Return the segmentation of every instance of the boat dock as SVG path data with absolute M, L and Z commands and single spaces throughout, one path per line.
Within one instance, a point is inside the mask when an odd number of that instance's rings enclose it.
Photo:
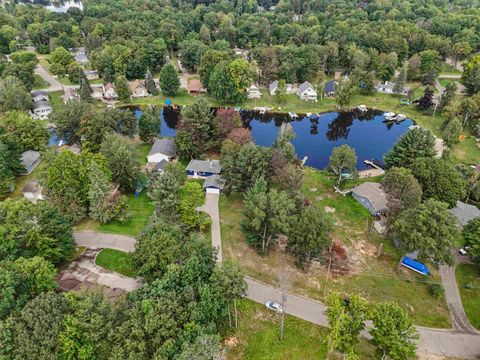
M 363 170 L 359 172 L 359 177 L 362 178 L 366 178 L 380 176 L 384 174 L 385 172 L 382 168 L 373 161 L 371 160 L 366 160 L 363 162 L 367 165 L 371 166 L 373 169 L 369 169 Z

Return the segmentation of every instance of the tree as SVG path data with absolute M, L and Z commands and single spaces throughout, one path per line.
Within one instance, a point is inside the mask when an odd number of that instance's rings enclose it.
M 3 128 L 0 125 L 0 194 L 1 194 L 7 191 L 12 191 L 14 187 L 14 176 L 21 173 L 25 170 L 21 159 L 22 149 L 18 138 L 5 132 Z
M 382 182 L 382 186 L 387 198 L 388 216 L 388 222 L 389 228 L 400 213 L 406 209 L 416 206 L 421 202 L 422 196 L 422 189 L 420 185 L 409 169 L 393 167 L 387 171 Z
M 453 118 L 455 119 L 450 120 L 445 128 L 443 132 L 442 137 L 446 146 L 451 147 L 456 144 L 458 144 L 460 140 L 459 137 L 461 133 L 462 129 L 462 123 L 457 118 Z
M 64 140 L 69 145 L 80 143 L 81 139 L 80 130 L 81 124 L 81 120 L 85 115 L 91 111 L 91 105 L 82 101 L 69 101 L 63 106 L 56 108 L 52 115 L 50 120 L 55 126 L 55 130 L 58 137 Z
M 244 275 L 238 264 L 233 260 L 229 259 L 224 261 L 214 268 L 211 280 L 216 289 L 222 297 L 226 298 L 229 303 L 233 302 L 234 306 L 235 324 L 235 328 L 238 328 L 238 317 L 236 300 L 245 295 L 247 288 L 244 278 Z M 231 327 L 231 323 L 230 306 L 228 306 L 228 312 L 230 324 Z
M 92 162 L 89 166 L 89 187 L 88 191 L 89 207 L 89 214 L 92 219 L 100 221 L 102 223 L 107 223 L 113 220 L 124 222 L 127 217 L 127 198 L 120 193 L 117 188 L 112 187 L 107 176 L 101 168 L 96 162 Z
M 154 201 L 160 213 L 164 215 L 165 220 L 175 220 L 178 216 L 178 209 L 180 201 L 180 189 L 183 184 L 178 178 L 172 168 L 170 167 L 165 170 L 163 174 L 156 173 L 152 179 L 148 193 L 149 197 Z
M 448 210 L 448 204 L 433 199 L 429 199 L 424 203 L 420 204 L 412 208 L 407 209 L 400 214 L 394 224 L 394 228 L 395 234 L 401 243 L 403 248 L 408 252 L 419 250 L 419 257 L 422 259 L 428 259 L 437 262 L 445 262 L 449 264 L 453 263 L 453 259 L 451 250 L 460 235 L 455 218 Z
M 14 200 L 8 199 L 0 203 L 0 253 L 0 258 L 13 260 L 20 257 L 29 258 L 36 256 L 42 257 L 54 264 L 58 264 L 68 260 L 73 249 L 73 241 L 71 225 L 65 217 L 59 213 L 57 209 L 47 201 L 43 201 L 36 204 L 32 204 L 26 200 Z
M 230 62 L 224 61 L 217 64 L 214 68 L 209 79 L 208 88 L 216 99 L 224 103 L 240 103 L 246 99 L 246 90 L 249 85 L 250 87 L 253 77 L 253 69 L 247 61 L 243 59 L 236 59 Z
M 159 113 L 158 109 L 154 107 L 150 107 L 142 113 L 139 119 L 139 125 L 138 123 L 139 131 L 139 136 L 142 141 L 148 143 L 153 143 L 156 137 L 160 136 L 160 120 Z
M 218 123 L 218 131 L 220 140 L 225 140 L 232 130 L 237 128 L 241 128 L 242 124 L 242 121 L 240 117 L 239 113 L 232 108 L 221 108 L 217 110 L 216 119 Z
M 439 103 L 439 109 L 443 109 L 451 103 L 454 99 L 455 98 L 458 87 L 456 83 L 456 82 L 453 81 L 448 83 L 446 87 L 444 92 L 441 95 Z
M 345 144 L 338 147 L 334 148 L 331 155 L 329 159 L 329 168 L 337 177 L 337 187 L 342 182 L 343 174 L 348 173 L 350 177 L 354 177 L 356 174 L 357 157 L 354 149 L 349 146 Z
M 365 323 L 367 312 L 367 302 L 357 295 L 353 295 L 348 298 L 342 298 L 338 292 L 333 292 L 328 295 L 326 303 L 327 307 L 325 313 L 328 319 L 329 325 L 328 333 L 325 340 L 327 344 L 327 348 L 329 352 L 336 350 L 340 351 L 345 354 L 347 359 L 356 358 L 356 347 L 359 341 L 359 336 L 361 332 L 365 327 Z
M 8 112 L 0 118 L 0 127 L 3 127 L 8 133 L 17 138 L 22 148 L 22 151 L 31 150 L 42 151 L 46 149 L 48 143 L 49 135 L 47 129 L 39 122 L 34 120 L 26 113 L 14 111 L 15 112 Z
M 184 224 L 191 228 L 198 226 L 202 226 L 202 222 L 200 218 L 200 215 L 196 208 L 204 204 L 204 196 L 201 185 L 197 182 L 186 182 L 180 189 L 180 199 L 178 209 L 179 207 L 180 218 L 183 224 Z
M 335 99 L 338 109 L 346 109 L 350 104 L 354 95 L 356 90 L 352 83 L 349 79 L 342 79 L 338 81 L 335 90 Z
M 464 228 L 463 231 L 463 238 L 464 242 L 470 246 L 470 255 L 475 261 L 480 262 L 480 218 L 475 218 L 477 219 L 470 220 Z
M 137 131 L 137 123 L 138 121 L 133 111 L 129 109 L 110 109 L 104 113 L 106 115 L 113 119 L 116 125 L 116 131 L 120 134 L 132 138 Z
M 124 75 L 119 75 L 115 77 L 115 86 L 120 100 L 125 102 L 129 102 L 131 94 L 130 89 L 129 83 Z
M 414 128 L 401 137 L 394 146 L 384 157 L 385 167 L 388 169 L 392 167 L 408 167 L 416 158 L 432 158 L 436 155 L 435 144 L 435 139 L 430 130 L 421 128 Z
M 87 79 L 81 78 L 80 81 L 79 95 L 81 101 L 88 102 L 92 100 L 91 93 L 92 95 L 93 91 Z
M 456 164 L 455 168 L 462 176 L 466 182 L 467 186 L 466 187 L 466 197 L 465 202 L 467 203 L 471 198 L 476 201 L 480 200 L 480 171 L 465 164 Z
M 286 102 L 286 82 L 284 79 L 280 79 L 278 82 L 277 89 L 275 93 L 275 97 L 277 102 L 280 104 L 282 104 Z
M 236 144 L 229 140 L 225 140 L 222 145 L 221 155 L 222 171 L 222 176 L 226 182 L 225 189 L 226 192 L 244 192 L 252 186 L 256 180 L 262 178 L 267 179 L 269 175 L 268 169 L 271 157 L 271 149 L 258 146 L 250 142 L 242 146 Z
M 421 61 L 419 54 L 415 54 L 409 59 L 408 64 L 408 69 L 407 76 L 408 80 L 419 80 L 421 76 L 421 71 L 420 67 Z
M 391 302 L 381 303 L 376 305 L 372 316 L 373 326 L 369 331 L 373 338 L 373 343 L 377 346 L 383 360 L 387 358 L 394 360 L 398 360 L 411 359 L 415 357 L 418 335 L 412 320 L 406 311 L 396 304 Z
M 139 165 L 136 156 L 136 152 L 132 143 L 126 138 L 120 135 L 114 133 L 110 133 L 105 136 L 100 148 L 100 153 L 104 155 L 108 166 L 112 174 L 112 180 L 120 185 L 120 188 L 125 191 L 132 191 L 135 189 L 139 174 Z
M 407 76 L 408 69 L 407 65 L 404 65 L 401 70 L 396 80 L 393 90 L 393 92 L 399 94 L 403 93 Z
M 267 183 L 263 178 L 259 178 L 255 182 L 251 189 L 248 190 L 244 197 L 244 209 L 243 213 L 245 218 L 241 223 L 241 227 L 246 237 L 248 243 L 256 248 L 264 254 L 267 254 L 271 246 L 275 244 L 280 234 L 287 234 L 290 228 L 290 217 L 294 211 L 295 207 L 294 201 L 290 199 L 287 192 L 279 191 L 275 189 L 267 190 Z
M 253 143 L 253 137 L 251 132 L 249 129 L 241 128 L 235 128 L 228 134 L 227 138 L 234 143 L 238 144 L 239 145 L 244 145 L 248 143 Z
M 310 206 L 303 209 L 293 222 L 295 225 L 291 227 L 288 237 L 288 246 L 291 252 L 296 256 L 298 265 L 303 269 L 308 269 L 312 261 L 321 259 L 325 250 L 331 245 L 331 232 L 333 228 L 331 221 L 322 210 L 312 206 Z
M 117 125 L 115 120 L 109 115 L 107 110 L 103 112 L 95 112 L 97 113 L 90 112 L 86 114 L 81 118 L 79 135 L 80 135 L 83 148 L 92 152 L 98 152 L 102 143 L 107 135 L 116 131 Z
M 16 78 L 11 76 L 8 76 L 0 80 L 0 112 L 5 112 L 14 110 L 21 111 L 27 111 L 31 109 L 32 103 L 32 99 L 30 94 L 27 90 L 22 82 Z
M 145 85 L 147 90 L 150 95 L 155 96 L 158 94 L 157 88 L 154 81 L 153 77 L 150 71 L 150 69 L 147 69 L 147 71 L 145 75 Z
M 179 89 L 180 83 L 177 72 L 174 66 L 171 63 L 164 65 L 160 73 L 159 78 L 160 88 L 163 93 L 168 96 L 175 96 Z
M 69 51 L 62 47 L 57 47 L 50 56 L 50 64 L 51 62 L 50 70 L 55 74 L 60 76 L 64 76 L 68 71 L 68 67 L 74 60 L 73 55 Z
M 181 158 L 193 158 L 199 155 L 209 148 L 211 142 L 215 140 L 217 136 L 217 127 L 213 119 L 212 111 L 206 99 L 202 98 L 199 98 L 192 104 L 182 109 L 181 114 L 181 118 L 177 128 L 176 139 L 177 152 Z
M 464 66 L 464 70 L 462 76 L 462 81 L 466 88 L 469 94 L 474 94 L 480 91 L 480 55 L 473 55 Z
M 210 78 L 216 65 L 223 61 L 227 61 L 232 58 L 228 52 L 211 49 L 209 49 L 201 56 L 200 61 L 199 68 L 199 72 L 202 84 L 208 87 L 210 82 Z
M 417 105 L 419 108 L 425 112 L 428 112 L 432 110 L 435 105 L 434 100 L 434 95 L 433 90 L 431 90 L 429 86 L 427 86 L 424 92 L 424 94 L 418 101 Z
M 458 171 L 449 163 L 442 159 L 434 158 L 418 158 L 411 164 L 410 168 L 422 187 L 424 199 L 432 198 L 446 203 L 451 207 L 455 206 L 457 201 L 465 196 L 466 192 L 466 182 Z
M 199 335 L 193 343 L 184 343 L 182 352 L 178 356 L 178 360 L 205 360 L 214 359 L 218 357 L 221 350 L 220 343 L 218 335 Z
M 440 57 L 438 51 L 434 50 L 425 50 L 419 53 L 420 59 L 420 70 L 423 84 L 432 84 L 431 79 L 432 81 L 432 73 L 434 81 L 439 71 L 440 61 Z

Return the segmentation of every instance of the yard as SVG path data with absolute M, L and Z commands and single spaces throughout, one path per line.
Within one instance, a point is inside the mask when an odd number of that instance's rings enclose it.
M 97 256 L 95 260 L 96 264 L 97 265 L 109 270 L 122 274 L 122 275 L 134 278 L 136 277 L 136 273 L 133 267 L 131 256 L 127 253 L 117 250 L 107 248 L 102 250 Z
M 225 344 L 228 350 L 226 359 L 235 360 L 239 359 L 272 360 L 283 359 L 287 360 L 320 359 L 326 359 L 326 347 L 324 341 L 326 329 L 321 327 L 288 315 L 285 318 L 285 328 L 283 341 L 279 341 L 279 326 L 278 315 L 266 309 L 263 305 L 254 303 L 248 300 L 242 300 L 238 302 L 239 312 L 239 327 L 236 333 L 226 339 Z M 360 359 L 372 359 L 375 347 L 362 338 L 359 345 Z
M 426 279 L 405 269 L 397 270 L 402 253 L 392 245 L 390 241 L 367 229 L 372 220 L 369 213 L 350 196 L 343 196 L 335 194 L 332 189 L 333 183 L 324 173 L 308 168 L 305 176 L 303 192 L 312 203 L 322 208 L 328 206 L 334 209 L 333 218 L 335 222 L 333 237 L 346 247 L 349 258 L 349 269 L 326 280 L 326 264 L 314 264 L 309 272 L 304 272 L 295 266 L 294 258 L 285 251 L 283 241 L 269 256 L 263 257 L 245 243 L 239 223 L 243 219 L 241 198 L 233 196 L 229 197 L 222 195 L 220 199 L 220 209 L 223 253 L 225 258 L 237 258 L 246 274 L 276 286 L 280 274 L 286 274 L 289 280 L 289 288 L 292 292 L 323 301 L 328 291 L 337 290 L 342 292 L 359 293 L 372 302 L 395 301 L 409 311 L 418 325 L 449 328 L 450 324 L 449 312 L 443 297 L 436 299 L 428 294 L 428 282 L 441 283 L 437 270 L 430 265 L 433 275 Z M 382 255 L 376 256 L 381 243 L 383 248 Z
M 457 283 L 465 312 L 472 326 L 480 330 L 480 266 L 472 264 L 459 264 L 456 269 L 456 275 Z

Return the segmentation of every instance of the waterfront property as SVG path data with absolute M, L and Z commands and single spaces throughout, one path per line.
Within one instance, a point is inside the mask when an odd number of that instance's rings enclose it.
M 151 149 L 147 156 L 148 163 L 154 163 L 156 164 L 161 162 L 162 160 L 169 161 L 175 156 L 176 151 L 175 140 L 171 139 L 163 138 L 165 139 L 157 139 L 153 144 Z
M 269 92 L 271 96 L 275 96 L 277 92 L 278 88 L 278 84 L 279 82 L 278 80 L 274 80 L 269 86 Z M 285 94 L 292 94 L 293 92 L 293 85 L 291 84 L 286 84 L 285 90 Z
M 192 159 L 189 163 L 186 168 L 187 175 L 194 178 L 205 178 L 209 177 L 213 175 L 219 175 L 221 171 L 221 166 L 219 160 L 198 160 Z
M 107 84 L 103 86 L 103 98 L 106 100 L 118 100 L 118 94 L 117 94 L 115 86 L 111 83 L 107 83 Z
M 147 97 L 150 95 L 147 90 L 145 83 L 143 80 L 135 79 L 137 80 L 132 81 L 130 85 L 130 90 L 132 98 L 140 98 Z
M 301 100 L 308 101 L 317 101 L 317 93 L 312 84 L 307 81 L 306 81 L 300 85 L 298 91 L 298 96 L 299 96 Z
M 457 201 L 456 206 L 449 211 L 454 215 L 458 222 L 462 227 L 468 224 L 468 222 L 477 218 L 480 218 L 480 210 L 476 206 L 470 205 L 460 201 Z
M 204 189 L 206 193 L 221 194 L 219 193 L 223 191 L 225 184 L 224 178 L 223 180 L 220 175 L 213 175 L 207 177 L 203 185 L 203 189 Z
M 261 93 L 259 89 L 256 85 L 252 84 L 247 90 L 247 98 L 250 99 L 260 99 L 261 97 Z
M 386 195 L 382 188 L 381 184 L 377 183 L 370 182 L 366 182 L 357 186 L 352 189 L 352 196 L 373 215 L 375 216 L 379 215 L 387 210 L 387 200 Z
M 23 152 L 21 156 L 22 165 L 24 166 L 25 170 L 26 171 L 21 174 L 23 175 L 27 175 L 31 174 L 33 170 L 37 167 L 41 160 L 41 157 L 39 152 L 31 150 L 26 150 L 28 151 Z

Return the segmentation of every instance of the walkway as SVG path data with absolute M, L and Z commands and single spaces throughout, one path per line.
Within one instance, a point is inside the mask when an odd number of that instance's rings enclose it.
M 201 207 L 198 208 L 198 210 L 206 212 L 210 217 L 212 222 L 211 229 L 212 246 L 217 249 L 217 262 L 221 262 L 223 257 L 222 256 L 221 238 L 220 223 L 219 209 L 218 205 L 219 199 L 219 194 L 206 193 L 205 204 Z

